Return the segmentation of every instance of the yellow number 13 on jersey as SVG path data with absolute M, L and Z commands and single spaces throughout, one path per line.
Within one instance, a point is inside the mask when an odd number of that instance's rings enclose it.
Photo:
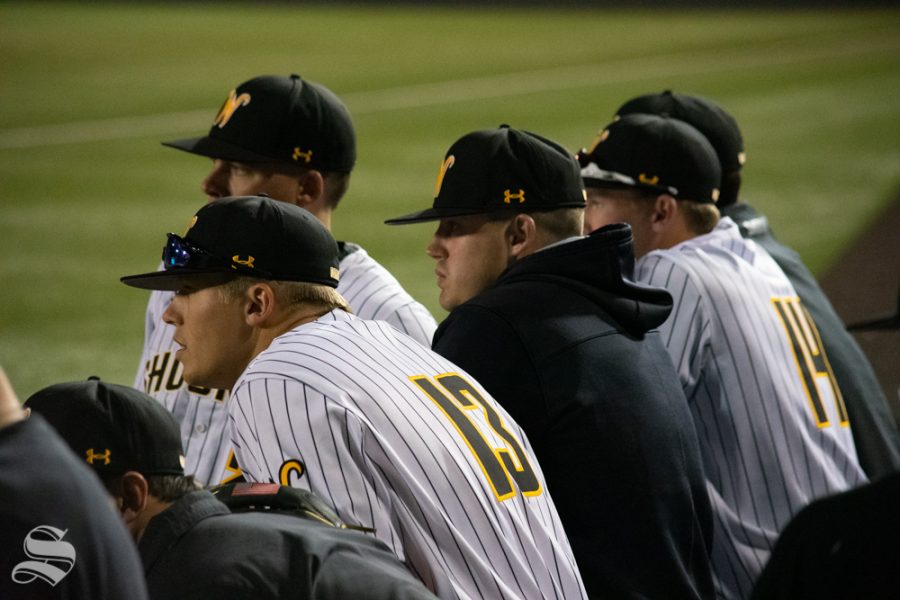
M 772 298 L 773 305 L 788 335 L 797 367 L 800 375 L 817 424 L 821 428 L 831 426 L 817 381 L 823 380 L 830 386 L 841 426 L 848 427 L 849 421 L 841 393 L 829 364 L 817 330 L 807 311 L 801 306 L 799 298 L 795 297 Z
M 519 440 L 506 429 L 500 416 L 491 404 L 484 399 L 474 386 L 457 374 L 446 374 L 432 378 L 425 376 L 415 376 L 409 377 L 441 410 L 450 420 L 466 442 L 482 469 L 498 500 L 502 501 L 515 496 L 516 492 L 513 481 L 524 496 L 536 496 L 542 493 L 541 485 Z M 501 448 L 493 447 L 467 412 L 481 409 L 490 428 L 506 445 Z

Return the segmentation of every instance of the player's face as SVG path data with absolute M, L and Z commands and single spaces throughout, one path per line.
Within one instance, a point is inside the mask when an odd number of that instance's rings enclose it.
M 226 196 L 233 196 L 256 195 L 264 193 L 277 200 L 293 202 L 297 197 L 299 192 L 299 181 L 297 177 L 278 172 L 268 165 L 243 163 L 218 159 L 214 159 L 212 169 L 200 185 L 210 201 Z
M 251 359 L 253 350 L 252 331 L 243 318 L 243 303 L 239 300 L 226 297 L 219 285 L 198 290 L 185 287 L 177 293 L 163 315 L 163 321 L 175 326 L 174 341 L 181 346 L 174 357 L 182 363 L 184 380 L 193 385 L 223 389 L 230 389 Z
M 634 249 L 635 257 L 639 258 L 651 250 L 652 231 L 650 227 L 651 214 L 626 190 L 587 188 L 586 193 L 586 205 L 584 221 L 584 233 L 588 234 L 606 225 L 617 223 L 627 223 L 631 225 L 634 239 Z
M 511 257 L 509 239 L 507 232 L 509 221 L 489 221 L 485 216 L 476 215 L 441 219 L 438 228 L 425 252 L 436 260 L 435 272 L 440 290 L 439 303 L 445 310 L 451 310 L 480 293 L 496 280 L 509 264 Z

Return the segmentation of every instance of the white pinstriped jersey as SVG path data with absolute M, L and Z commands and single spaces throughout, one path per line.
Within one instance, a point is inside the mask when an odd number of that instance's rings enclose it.
M 515 422 L 475 381 L 447 360 L 381 322 L 361 320 L 338 309 L 280 336 L 250 364 L 236 383 L 229 405 L 232 440 L 247 478 L 310 489 L 331 504 L 345 521 L 371 528 L 439 597 L 464 599 L 505 598 L 583 598 L 584 592 L 572 552 L 528 440 Z
M 232 479 L 239 475 L 225 432 L 227 418 L 224 403 L 228 396 L 227 390 L 212 390 L 190 386 L 183 382 L 181 365 L 173 358 L 178 345 L 173 342 L 174 328 L 162 322 L 162 315 L 174 295 L 170 292 L 154 291 L 149 300 L 146 315 L 144 346 L 134 386 L 154 396 L 174 415 L 180 424 L 186 459 L 186 472 L 193 475 L 204 484 L 215 484 Z M 344 296 L 355 313 L 363 318 L 384 320 L 428 347 L 437 324 L 427 309 L 411 297 L 391 274 L 359 247 L 345 244 L 350 253 L 343 256 L 340 264 L 341 276 L 337 290 Z
M 768 254 L 753 242 L 742 238 L 736 224 L 724 217 L 712 232 L 667 249 L 652 252 L 638 260 L 635 275 L 639 281 L 667 288 L 675 299 L 673 313 L 660 329 L 691 407 L 702 448 L 708 488 L 716 516 L 712 557 L 718 593 L 723 597 L 747 597 L 778 536 L 790 519 L 811 500 L 851 488 L 867 481 L 858 463 L 844 405 L 816 332 L 789 281 Z

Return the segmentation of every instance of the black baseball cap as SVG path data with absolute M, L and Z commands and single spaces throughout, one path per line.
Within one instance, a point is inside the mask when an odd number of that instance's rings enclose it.
M 582 167 L 581 174 L 586 187 L 638 188 L 669 194 L 677 199 L 713 203 L 718 199 L 721 174 L 719 162 L 714 150 L 707 139 L 691 125 L 671 117 L 646 114 L 628 114 L 610 123 L 597 137 L 592 148 L 580 152 L 577 157 Z
M 208 157 L 248 163 L 259 162 L 298 165 L 324 171 L 351 172 L 356 158 L 355 132 L 348 110 L 339 98 L 323 85 L 303 80 L 298 74 L 287 77 L 275 76 L 259 76 L 243 83 L 231 91 L 216 115 L 208 136 L 164 142 L 163 145 Z
M 244 276 L 270 280 L 307 282 L 337 287 L 339 276 L 338 245 L 328 230 L 310 212 L 289 203 L 277 201 L 266 196 L 242 196 L 221 198 L 207 204 L 196 213 L 183 237 L 170 233 L 163 254 L 164 270 L 120 278 L 123 283 L 137 288 L 176 291 L 188 284 L 196 288 L 218 285 L 238 276 Z
M 445 217 L 489 213 L 501 210 L 526 212 L 585 206 L 584 195 L 578 165 L 571 154 L 561 146 L 536 134 L 503 125 L 496 129 L 477 131 L 463 136 L 450 147 L 441 166 L 436 185 L 432 208 L 387 220 L 386 224 L 403 224 L 437 220 Z
M 179 427 L 173 416 L 159 403 L 148 395 L 133 388 L 104 382 L 92 377 L 86 381 L 61 383 L 47 387 L 33 394 L 24 404 L 33 411 L 42 415 L 57 431 L 77 455 L 100 474 L 115 475 L 131 470 L 147 475 L 184 475 L 184 457 Z
M 669 116 L 688 123 L 702 133 L 712 145 L 718 155 L 723 176 L 741 170 L 746 161 L 742 134 L 735 119 L 719 105 L 710 99 L 698 96 L 676 93 L 666 90 L 660 93 L 647 94 L 633 98 L 622 105 L 617 112 L 618 117 L 634 113 L 644 113 Z

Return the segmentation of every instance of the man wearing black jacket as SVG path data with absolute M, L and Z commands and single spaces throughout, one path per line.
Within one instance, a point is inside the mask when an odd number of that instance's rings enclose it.
M 96 380 L 58 384 L 36 392 L 25 404 L 46 419 L 77 454 L 85 458 L 110 491 L 125 524 L 137 544 L 151 598 L 182 599 L 369 598 L 416 600 L 431 600 L 435 598 L 382 543 L 372 537 L 326 524 L 329 519 L 320 519 L 295 516 L 283 514 L 249 513 L 232 514 L 230 508 L 183 473 L 184 458 L 178 424 L 162 405 L 141 391 Z M 263 506 L 278 494 L 276 484 L 257 486 L 245 483 L 224 496 L 239 504 L 242 497 Z
M 712 524 L 695 431 L 678 379 L 655 328 L 667 318 L 673 302 L 665 290 L 636 285 L 630 279 L 634 261 L 630 227 L 619 224 L 581 238 L 584 198 L 578 164 L 563 147 L 533 134 L 504 126 L 463 136 L 449 150 L 440 169 L 432 208 L 386 222 L 390 224 L 441 221 L 427 252 L 435 259 L 441 306 L 452 312 L 436 331 L 432 347 L 473 375 L 508 411 L 528 435 L 573 548 L 587 591 L 593 597 L 705 598 L 713 594 L 707 550 Z

